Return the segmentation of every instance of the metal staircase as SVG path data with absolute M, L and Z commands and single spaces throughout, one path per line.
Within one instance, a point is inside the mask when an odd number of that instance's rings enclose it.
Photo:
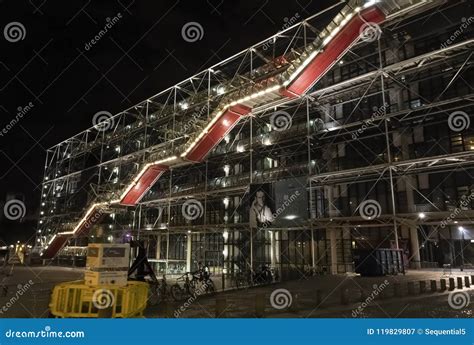
M 369 1 L 355 0 L 346 3 L 329 23 L 317 30 L 312 22 L 320 19 L 314 16 L 286 30 L 288 38 L 278 56 L 266 56 L 260 48 L 261 43 L 167 90 L 135 107 L 134 111 L 146 111 L 147 126 L 160 129 L 160 135 L 155 136 L 158 143 L 120 158 L 135 163 L 136 167 L 128 169 L 125 175 L 124 183 L 112 184 L 89 198 L 83 212 L 78 212 L 76 218 L 54 224 L 56 231 L 46 234 L 37 245 L 43 258 L 52 258 L 71 238 L 86 234 L 111 208 L 137 205 L 146 193 L 168 169 L 178 166 L 189 165 L 203 161 L 221 140 L 243 119 L 251 114 L 253 108 L 271 106 L 274 102 L 303 96 L 338 62 L 351 47 L 359 41 L 366 28 L 374 30 L 386 20 L 433 3 L 421 1 Z M 276 47 L 283 38 L 283 32 L 270 39 Z M 115 140 L 114 134 L 103 134 L 104 140 Z M 231 65 L 233 73 L 223 72 L 226 65 Z M 134 127 L 127 125 L 124 130 L 134 131 Z M 57 184 L 61 176 L 51 179 Z M 48 188 L 50 182 L 46 178 L 44 185 Z M 175 97 L 171 103 L 169 97 Z

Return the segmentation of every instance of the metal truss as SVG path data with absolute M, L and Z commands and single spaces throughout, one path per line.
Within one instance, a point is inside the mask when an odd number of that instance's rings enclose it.
M 49 149 L 46 162 L 42 201 L 45 205 L 37 239 L 39 248 L 45 248 L 56 233 L 73 231 L 83 217 L 88 205 L 99 205 L 105 218 L 102 223 L 113 227 L 113 231 L 152 236 L 158 233 L 221 232 L 226 229 L 249 230 L 246 221 L 212 224 L 205 221 L 171 222 L 186 199 L 202 200 L 204 216 L 214 209 L 209 205 L 237 196 L 242 199 L 248 191 L 248 184 L 306 175 L 309 181 L 308 192 L 312 201 L 316 190 L 322 186 L 386 180 L 393 194 L 397 178 L 422 173 L 472 167 L 473 151 L 456 152 L 420 158 L 395 160 L 391 152 L 394 140 L 390 138 L 395 128 L 418 123 L 441 123 L 451 111 L 468 109 L 472 103 L 472 94 L 423 102 L 419 107 L 386 110 L 372 122 L 361 139 L 383 136 L 387 138 L 385 163 L 371 162 L 359 168 L 339 169 L 327 165 L 315 154 L 326 146 L 346 142 L 366 121 L 349 117 L 344 123 L 332 118 L 327 109 L 330 104 L 352 102 L 387 93 L 392 89 L 403 89 L 423 79 L 423 74 L 450 63 L 450 69 L 440 72 L 455 81 L 471 64 L 472 39 L 393 63 L 374 64 L 359 52 L 370 49 L 380 55 L 386 50 L 378 42 L 361 42 L 350 47 L 344 56 L 343 64 L 368 63 L 368 72 L 336 83 L 326 76 L 298 97 L 281 98 L 267 81 L 270 77 L 287 71 L 292 61 L 300 60 L 305 49 L 329 27 L 336 28 L 342 19 L 326 20 L 323 15 L 336 13 L 343 8 L 340 3 L 265 40 L 106 120 Z M 228 142 L 218 143 L 204 161 L 196 162 L 185 157 L 215 117 L 220 104 L 236 102 L 236 97 L 252 109 L 251 113 L 231 128 L 232 139 Z M 352 226 L 365 227 L 398 227 L 416 219 L 416 212 L 400 213 L 393 207 L 393 214 L 383 214 L 375 220 L 367 221 L 357 216 L 311 217 L 306 224 L 293 227 L 289 230 Z M 135 179 L 153 165 L 167 165 L 171 167 L 163 171 L 158 184 L 151 184 L 135 204 L 128 206 L 116 201 L 136 186 Z M 444 2 L 427 3 L 404 1 L 401 7 L 395 8 L 396 2 L 384 2 L 385 10 L 392 14 L 382 29 L 392 28 L 400 22 Z M 284 132 L 268 130 L 269 120 L 276 111 L 285 111 L 291 115 L 294 124 Z M 285 156 L 288 163 L 263 170 L 254 167 L 256 159 Z M 147 223 L 139 218 L 146 210 L 160 209 L 161 214 Z M 234 166 L 240 165 L 247 168 L 228 176 L 220 171 L 225 165 Z M 194 174 L 204 176 L 199 182 L 187 181 L 186 177 Z M 301 150 L 306 152 L 306 159 L 298 161 L 293 156 Z M 239 205 L 234 205 L 226 211 L 229 218 L 238 210 Z M 444 210 L 435 216 L 442 220 Z M 332 66 L 330 72 L 341 67 Z M 240 140 L 238 133 L 246 134 Z

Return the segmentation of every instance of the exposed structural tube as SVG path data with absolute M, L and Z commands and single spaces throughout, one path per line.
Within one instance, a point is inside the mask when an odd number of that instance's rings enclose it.
M 335 17 L 330 26 L 319 35 L 313 43 L 307 44 L 300 56 L 289 63 L 286 69 L 277 76 L 273 76 L 259 83 L 261 88 L 248 95 L 242 96 L 244 90 L 238 90 L 223 98 L 221 102 L 210 114 L 208 122 L 200 132 L 181 147 L 178 153 L 163 159 L 145 164 L 140 171 L 125 189 L 119 198 L 107 202 L 95 203 L 90 206 L 85 214 L 72 231 L 59 233 L 53 236 L 41 253 L 43 258 L 52 258 L 65 244 L 69 238 L 87 233 L 91 227 L 99 221 L 104 213 L 104 209 L 111 205 L 133 206 L 137 204 L 164 172 L 176 165 L 190 164 L 202 162 L 205 158 L 214 148 L 239 122 L 243 118 L 251 113 L 253 105 L 257 102 L 264 103 L 269 95 L 274 99 L 297 98 L 302 96 L 329 71 L 360 38 L 364 27 L 368 22 L 372 25 L 383 23 L 386 17 L 375 1 L 368 1 L 365 5 L 354 8 L 347 6 Z

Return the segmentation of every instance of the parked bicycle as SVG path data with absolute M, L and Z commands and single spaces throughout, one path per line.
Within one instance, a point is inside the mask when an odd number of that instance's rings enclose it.
M 167 282 L 166 275 L 163 275 L 161 280 L 149 281 L 149 294 L 148 303 L 153 306 L 158 304 L 169 297 L 171 294 L 170 287 Z
M 198 294 L 202 295 L 203 294 L 211 294 L 216 291 L 214 283 L 210 278 L 211 274 L 208 266 L 201 263 L 203 262 L 198 262 L 198 269 L 194 272 L 192 274 L 193 277 L 192 282 L 194 285 L 195 289 L 198 289 Z
M 271 284 L 273 281 L 273 276 L 271 271 L 268 265 L 263 264 L 259 270 L 254 272 L 252 281 L 253 285 L 262 285 Z
M 245 271 L 241 271 L 237 273 L 234 279 L 234 283 L 236 288 L 242 288 L 260 285 L 267 285 L 279 280 L 278 271 L 274 269 L 270 269 L 267 265 L 262 265 L 260 269 L 256 270 L 253 272 L 249 270 Z
M 201 275 L 198 281 L 201 285 L 201 286 L 198 287 L 200 288 L 203 286 L 205 290 L 200 292 L 204 292 L 204 294 L 212 294 L 216 292 L 215 286 L 214 283 L 210 277 L 211 273 L 207 272 L 204 273 L 206 274 Z
M 273 278 L 273 282 L 279 282 L 280 280 L 279 270 L 275 268 L 271 268 L 271 270 L 270 268 L 271 274 Z
M 235 288 L 239 289 L 244 288 L 249 286 L 249 279 L 248 272 L 244 271 L 239 271 L 234 277 L 234 284 Z
M 184 300 L 188 296 L 190 296 L 194 294 L 195 287 L 198 277 L 196 277 L 189 272 L 187 272 L 181 276 L 177 278 L 176 282 L 171 288 L 171 294 L 174 300 L 179 301 Z M 192 278 L 189 278 L 191 274 Z
M 216 291 L 214 283 L 210 277 L 210 273 L 201 274 L 198 270 L 197 272 L 188 272 L 183 275 L 177 279 L 176 283 L 171 287 L 171 295 L 175 301 L 181 301 L 191 296 L 197 296 L 207 294 L 212 294 Z

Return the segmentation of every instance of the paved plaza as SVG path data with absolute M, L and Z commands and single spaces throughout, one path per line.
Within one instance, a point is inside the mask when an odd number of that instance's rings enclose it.
M 221 291 L 211 296 L 203 295 L 196 298 L 190 297 L 178 302 L 167 299 L 157 306 L 148 306 L 144 317 L 180 317 L 184 318 L 245 317 L 434 317 L 473 317 L 472 302 L 474 298 L 472 279 L 474 274 L 473 270 L 445 272 L 441 270 L 424 270 L 422 271 L 409 271 L 404 275 L 380 277 L 363 277 L 353 274 L 319 276 L 257 287 Z M 0 317 L 41 318 L 50 316 L 48 306 L 52 289 L 59 282 L 78 280 L 83 277 L 83 269 L 58 267 L 36 267 L 15 266 L 6 269 L 0 277 L 4 286 L 0 298 L 0 307 L 10 305 L 1 311 Z M 451 308 L 447 298 L 454 292 L 461 292 L 470 300 L 465 307 L 458 309 Z M 10 303 L 19 289 L 24 290 L 22 294 L 14 303 Z M 455 286 L 453 291 L 449 291 L 450 277 Z M 442 292 L 441 279 L 446 281 L 446 290 Z M 436 281 L 436 292 L 431 292 L 432 281 Z M 462 289 L 458 288 L 458 276 L 462 281 Z M 221 285 L 219 279 L 214 279 L 217 286 Z M 471 287 L 466 288 L 466 280 L 470 283 Z

